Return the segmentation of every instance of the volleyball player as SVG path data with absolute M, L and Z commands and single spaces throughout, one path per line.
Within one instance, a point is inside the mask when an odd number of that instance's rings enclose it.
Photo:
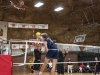
M 69 70 L 72 74 L 72 63 L 70 62 L 72 62 L 70 58 L 68 58 L 68 70 L 67 70 L 69 74 Z
M 41 53 L 41 47 L 39 45 L 35 47 L 37 48 L 34 50 L 34 52 L 35 58 L 34 63 L 40 63 L 41 59 L 41 55 L 42 51 Z M 39 72 L 40 68 L 40 64 L 34 64 L 34 75 L 37 75 Z
M 42 66 L 38 75 L 42 75 L 42 73 L 46 67 L 46 66 L 48 63 L 51 57 L 52 58 L 53 58 L 52 66 L 51 73 L 49 74 L 54 75 L 55 69 L 57 62 L 58 57 L 59 59 L 59 52 L 57 47 L 55 43 L 48 37 L 47 33 L 42 33 L 39 38 L 40 40 L 44 42 L 44 45 L 47 52 L 44 63 Z
M 68 52 L 68 50 L 66 51 L 65 49 L 61 51 L 59 51 L 59 57 L 58 62 L 65 62 L 64 61 L 64 60 Z M 61 64 L 57 64 L 57 71 L 58 75 L 64 75 L 64 64 L 62 63 Z
M 31 71 L 30 75 L 33 75 L 34 71 L 33 64 L 31 67 Z

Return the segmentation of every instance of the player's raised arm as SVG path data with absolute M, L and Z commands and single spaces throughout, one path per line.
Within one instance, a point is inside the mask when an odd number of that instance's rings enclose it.
M 69 49 L 67 47 L 66 52 L 67 53 L 69 53 Z
M 48 42 L 43 42 L 44 46 L 44 51 L 43 49 L 42 53 L 47 53 L 48 52 L 47 43 Z
M 45 50 L 45 52 L 48 52 L 47 42 L 44 42 Z
M 1 40 L 6 41 L 7 39 L 2 37 L 1 35 L 0 38 Z

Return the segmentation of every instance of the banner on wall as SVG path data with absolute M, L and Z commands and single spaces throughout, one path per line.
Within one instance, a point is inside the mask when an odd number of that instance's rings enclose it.
M 12 49 L 19 49 L 20 45 L 18 44 L 12 44 Z
M 3 45 L 5 50 L 6 49 L 8 48 L 8 44 L 5 44 Z
M 29 28 L 38 29 L 40 27 L 36 24 L 29 24 Z
M 1 21 L 0 22 L 0 36 L 1 36 L 7 39 L 7 26 L 8 28 L 7 24 L 9 23 Z M 6 43 L 5 41 L 4 43 Z
M 19 23 L 18 26 L 18 28 L 28 28 L 30 27 L 26 24 L 23 24 Z
M 48 29 L 48 25 L 46 24 L 39 24 L 38 27 L 39 25 L 39 29 Z
M 48 24 L 30 24 L 18 23 L 8 22 L 8 27 L 13 28 L 26 28 L 39 29 L 48 29 Z
M 12 49 L 25 49 L 26 48 L 26 44 L 12 44 Z M 4 44 L 4 49 L 8 48 L 8 45 L 10 44 Z M 29 45 L 27 45 L 27 48 L 29 48 Z
M 18 28 L 18 23 L 10 23 L 9 22 L 8 27 L 13 28 Z
M 26 48 L 26 44 L 20 44 L 20 48 L 26 49 L 24 48 Z M 29 48 L 29 45 L 27 45 L 27 48 Z

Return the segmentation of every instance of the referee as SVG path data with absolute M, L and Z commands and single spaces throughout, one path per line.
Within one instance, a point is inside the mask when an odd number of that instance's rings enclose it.
M 64 60 L 68 52 L 68 50 L 66 51 L 65 49 L 61 51 L 59 51 L 59 57 L 58 62 L 65 62 L 64 61 Z M 60 75 L 64 75 L 64 64 L 62 63 L 61 64 L 57 64 L 57 74 Z

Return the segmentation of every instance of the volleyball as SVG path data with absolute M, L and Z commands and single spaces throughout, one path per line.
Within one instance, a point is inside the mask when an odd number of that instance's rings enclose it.
M 39 37 L 41 33 L 39 31 L 38 33 L 37 31 L 36 36 Z

